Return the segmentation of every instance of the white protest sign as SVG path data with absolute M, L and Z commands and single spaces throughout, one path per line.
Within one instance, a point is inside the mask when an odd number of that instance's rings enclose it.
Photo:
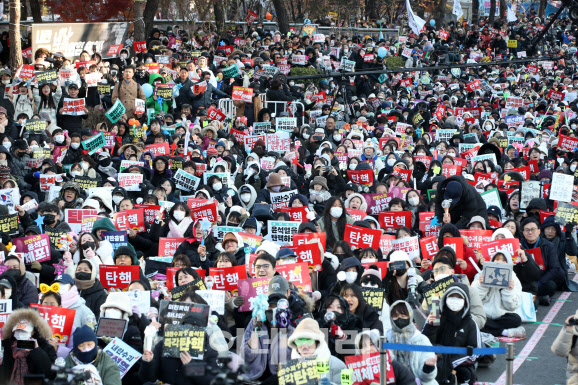
M 132 307 L 136 306 L 139 309 L 141 314 L 147 314 L 150 308 L 151 302 L 151 298 L 150 291 L 133 290 L 126 292 L 130 299 Z
M 201 296 L 207 303 L 210 306 L 211 310 L 216 312 L 221 315 L 224 315 L 225 309 L 225 291 L 219 290 L 196 290 L 195 292 Z
M 271 202 L 273 210 L 276 210 L 283 207 L 288 207 L 288 205 L 290 198 L 298 193 L 298 190 L 289 190 L 291 191 L 279 192 L 271 192 L 270 195 Z
M 175 183 L 176 187 L 188 191 L 192 191 L 196 190 L 200 182 L 200 178 L 197 177 L 179 168 L 173 178 Z
M 480 194 L 486 204 L 486 208 L 488 208 L 492 206 L 496 206 L 500 208 L 502 208 L 501 202 L 498 190 L 499 189 L 495 188 L 490 190 L 483 192 Z
M 115 337 L 102 351 L 108 354 L 119 367 L 120 371 L 120 378 L 122 379 L 130 369 L 142 356 L 139 352 L 132 348 L 127 344 L 117 337 Z
M 541 198 L 541 187 L 539 181 L 521 181 L 521 192 L 520 201 L 519 205 L 521 209 L 526 209 L 530 201 L 535 198 Z
M 143 174 L 127 173 L 119 173 L 118 176 L 118 180 L 119 186 L 125 188 L 126 191 L 140 191 L 139 183 L 143 183 Z
M 564 202 L 571 202 L 573 189 L 574 177 L 573 175 L 568 175 L 556 172 L 552 177 L 552 183 L 550 189 L 550 199 L 552 200 Z

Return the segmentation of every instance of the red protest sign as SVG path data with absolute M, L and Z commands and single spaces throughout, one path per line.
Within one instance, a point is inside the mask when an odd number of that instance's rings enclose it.
M 27 59 L 32 57 L 32 47 L 25 48 L 27 49 L 22 50 L 22 56 Z
M 75 63 L 77 72 L 80 67 L 84 67 L 88 70 L 89 69 L 91 65 L 96 64 L 96 62 L 92 60 L 90 61 L 80 61 Z
M 237 284 L 240 279 L 247 279 L 247 275 L 246 270 L 244 265 L 239 265 L 241 266 L 236 266 L 224 268 L 209 268 L 209 276 L 213 278 L 213 283 L 212 290 L 221 290 L 230 291 L 235 297 L 238 292 L 238 288 Z
M 350 245 L 353 250 L 358 248 L 362 249 L 369 248 L 378 249 L 381 236 L 381 230 L 377 230 L 369 229 L 362 227 L 346 224 L 345 228 L 344 239 Z
M 100 265 L 99 268 L 101 282 L 104 288 L 109 289 L 127 289 L 131 281 L 140 279 L 139 266 L 137 265 Z
M 362 265 L 366 271 L 371 266 L 375 266 L 379 272 L 381 276 L 382 279 L 386 276 L 387 272 L 388 261 L 383 261 L 379 262 L 370 262 L 362 263 Z
M 323 250 L 326 250 L 326 233 L 294 233 L 293 236 L 293 246 L 297 246 L 305 244 L 310 241 L 314 239 L 319 239 L 323 248 Z
M 138 232 L 142 232 L 145 231 L 144 209 L 134 209 L 132 210 L 126 210 L 118 212 L 113 214 L 113 222 L 118 230 L 134 229 Z
M 449 33 L 446 31 L 439 31 L 439 35 L 440 39 L 445 40 L 447 40 L 449 36 Z
M 243 101 L 241 102 L 251 103 L 252 101 L 253 91 L 250 87 L 245 87 L 233 86 L 232 100 Z
M 310 277 L 308 268 L 305 263 L 293 263 L 295 264 L 276 265 L 276 272 L 283 276 L 287 281 L 292 283 L 303 292 L 312 292 L 311 277 Z
M 380 353 L 377 352 L 367 355 L 345 356 L 345 363 L 347 368 L 353 370 L 353 374 L 354 380 L 353 385 L 369 385 L 373 383 L 380 383 Z M 390 356 L 387 353 L 386 380 L 384 383 L 389 384 L 395 383 L 395 374 L 394 374 Z
M 111 45 L 108 50 L 107 53 L 108 56 L 117 56 L 120 52 L 124 45 L 123 44 L 119 44 L 117 45 Z
M 224 50 L 226 55 L 228 56 L 229 55 L 233 52 L 234 48 L 234 46 L 233 45 L 230 45 L 226 46 L 220 46 L 219 49 L 223 49 Z
M 444 246 L 447 246 L 452 248 L 456 254 L 456 259 L 460 260 L 464 258 L 463 251 L 463 238 L 459 237 L 446 237 L 442 239 L 444 240 Z
M 165 143 L 159 143 L 148 145 L 145 146 L 145 151 L 152 151 L 155 157 L 163 155 L 164 156 L 169 156 L 170 154 L 170 148 L 168 142 L 163 142 Z
M 538 246 L 538 248 L 530 249 L 525 250 L 525 252 L 531 255 L 536 262 L 540 269 L 544 271 L 545 267 L 541 250 Z
M 475 185 L 479 184 L 482 180 L 486 181 L 489 183 L 497 183 L 498 179 L 498 173 L 484 173 L 477 171 L 476 171 L 474 175 Z
M 307 207 L 280 207 L 275 210 L 275 211 L 280 212 L 285 212 L 289 214 L 291 218 L 291 221 L 302 222 L 308 218 L 306 218 L 307 212 Z
M 479 88 L 480 88 L 480 83 L 479 79 L 477 79 L 469 83 L 468 82 L 466 86 L 468 90 L 468 91 L 472 92 Z
M 506 102 L 506 106 L 505 106 L 507 109 L 512 108 L 516 109 L 520 107 L 524 107 L 524 102 L 522 97 L 519 97 L 509 96 Z
M 382 229 L 388 232 L 392 232 L 396 229 L 403 226 L 411 228 L 411 212 L 409 211 L 396 212 L 388 211 L 379 212 L 379 223 Z
M 134 41 L 134 47 L 135 53 L 144 52 L 146 51 L 146 41 Z
M 18 72 L 20 73 L 16 76 L 22 78 L 20 79 L 28 80 L 33 78 L 34 76 L 34 66 L 32 65 L 23 65 L 18 69 L 17 74 Z
M 145 219 L 147 223 L 152 224 L 155 219 L 157 214 L 162 211 L 161 210 L 161 206 L 159 205 L 137 204 L 133 206 L 138 209 L 144 209 Z
M 457 165 L 452 165 L 444 164 L 442 170 L 442 175 L 448 178 L 452 176 L 459 175 L 461 174 L 461 171 L 462 167 Z
M 316 243 L 309 243 L 307 244 L 303 244 L 296 246 L 290 246 L 284 247 L 292 250 L 296 253 L 298 261 L 305 263 L 309 266 L 310 271 L 315 272 L 322 270 L 322 263 L 320 253 L 319 245 Z
M 565 94 L 563 92 L 559 92 L 552 90 L 550 90 L 546 98 L 557 101 L 561 101 L 565 98 Z
M 244 144 L 245 142 L 245 138 L 247 134 L 245 132 L 231 128 L 230 132 L 240 144 Z
M 492 241 L 481 245 L 480 251 L 486 261 L 491 261 L 491 257 L 498 252 L 502 252 L 512 257 L 514 256 L 518 249 L 520 249 L 520 243 L 518 239 L 514 238 L 510 239 L 503 239 Z
M 433 235 L 423 238 L 420 239 L 420 246 L 422 254 L 424 259 L 433 259 L 439 249 L 437 241 L 437 236 Z
M 487 230 L 463 229 L 465 230 L 460 230 L 460 234 L 466 237 L 468 241 L 469 246 L 475 250 L 479 251 L 482 245 L 483 244 L 491 241 L 491 239 L 493 232 L 492 230 Z
M 191 209 L 191 215 L 194 221 L 198 220 L 205 218 L 211 222 L 211 223 L 216 224 L 217 220 L 218 211 L 217 210 L 217 203 L 215 200 L 214 202 L 202 205 Z
M 18 253 L 23 253 L 23 260 L 25 264 L 30 264 L 34 261 L 40 262 L 49 261 L 51 258 L 49 234 L 42 234 L 40 235 L 36 235 L 25 237 L 14 238 L 12 241 Z
M 187 238 L 171 238 L 159 237 L 159 243 L 158 252 L 159 256 L 169 257 L 173 257 L 177 249 Z
M 574 149 L 578 147 L 578 138 L 575 138 L 560 134 L 559 137 L 558 148 L 566 152 L 574 152 Z
M 372 185 L 374 178 L 373 169 L 369 169 L 367 170 L 347 170 L 348 177 L 351 182 L 357 185 Z
M 67 343 L 70 339 L 71 333 L 75 318 L 76 310 L 67 308 L 44 305 L 34 303 L 30 303 L 30 307 L 37 310 L 42 318 L 44 318 L 51 328 L 53 334 L 53 338 L 60 343 Z
M 367 213 L 365 211 L 353 209 L 346 209 L 347 212 L 351 217 L 354 221 L 362 221 L 367 215 Z
M 395 175 L 396 175 L 402 179 L 403 181 L 408 182 L 410 181 L 412 173 L 412 170 L 406 170 L 399 167 L 395 165 L 392 174 Z
M 202 81 L 193 85 L 193 92 L 195 95 L 199 95 L 205 92 L 207 88 L 207 83 L 206 81 Z
M 210 120 L 214 120 L 223 121 L 226 117 L 226 116 L 222 111 L 217 109 L 213 106 L 211 106 L 207 111 L 208 117 Z

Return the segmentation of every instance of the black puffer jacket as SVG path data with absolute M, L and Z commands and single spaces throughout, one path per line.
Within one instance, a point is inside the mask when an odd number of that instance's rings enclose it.
M 451 205 L 449 212 L 452 219 L 451 223 L 455 224 L 458 229 L 465 229 L 473 216 L 480 216 L 486 220 L 486 228 L 489 228 L 489 220 L 488 220 L 486 204 L 481 195 L 461 176 L 457 175 L 446 179 L 438 185 L 435 204 L 435 214 L 439 221 L 442 222 L 444 211 L 442 204 L 446 187 L 449 182 L 456 181 L 462 185 L 462 195 L 457 205 Z

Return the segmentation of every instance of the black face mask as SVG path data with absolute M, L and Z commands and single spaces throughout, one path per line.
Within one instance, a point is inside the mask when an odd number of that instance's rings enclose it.
M 75 274 L 75 278 L 78 280 L 85 281 L 91 280 L 91 275 L 90 273 L 82 272 L 78 272 Z
M 136 76 L 140 78 L 143 78 L 145 76 L 146 72 L 146 70 L 144 69 L 137 69 L 136 72 Z
M 409 319 L 399 318 L 398 319 L 393 321 L 396 326 L 400 329 L 404 329 L 406 327 L 410 324 L 410 320 Z
M 396 270 L 396 274 L 395 275 L 399 277 L 404 275 L 407 271 L 407 269 L 399 269 L 401 270 Z
M 87 242 L 83 244 L 82 247 L 83 250 L 87 250 L 88 248 L 92 248 L 90 249 L 95 250 L 95 243 L 93 242 Z
M 229 221 L 226 225 L 230 227 L 237 227 L 240 225 L 236 223 L 230 223 Z
M 44 224 L 51 225 L 55 223 L 56 221 L 55 215 L 51 214 L 46 214 L 44 217 Z

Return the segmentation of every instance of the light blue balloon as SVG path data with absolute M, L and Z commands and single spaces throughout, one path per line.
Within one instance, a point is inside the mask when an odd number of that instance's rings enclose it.
M 146 83 L 142 85 L 142 88 L 147 99 L 148 98 L 153 94 L 153 88 L 150 84 Z
M 384 58 L 386 56 L 387 52 L 386 48 L 384 47 L 380 47 L 377 52 L 379 57 L 382 58 Z
M 433 28 L 434 27 L 436 22 L 434 21 L 436 20 L 432 19 L 430 20 L 430 24 Z

